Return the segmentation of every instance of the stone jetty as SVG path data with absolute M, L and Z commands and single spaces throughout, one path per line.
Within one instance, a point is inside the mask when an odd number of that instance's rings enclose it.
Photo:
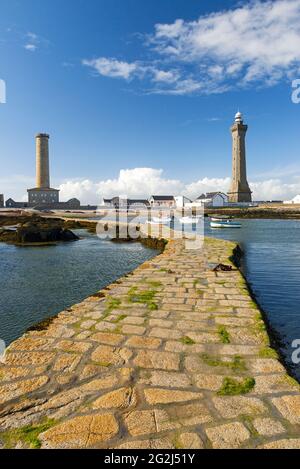
M 230 261 L 235 244 L 207 238 L 201 250 L 186 249 L 185 239 L 169 240 L 163 253 L 142 265 L 131 273 L 49 321 L 12 343 L 6 353 L 5 363 L 0 366 L 0 440 L 2 447 L 21 448 L 104 448 L 145 449 L 250 448 L 300 448 L 300 386 L 288 375 L 271 346 L 258 308 L 251 298 L 242 274 Z M 232 266 L 232 270 L 215 272 L 213 267 L 221 263 Z

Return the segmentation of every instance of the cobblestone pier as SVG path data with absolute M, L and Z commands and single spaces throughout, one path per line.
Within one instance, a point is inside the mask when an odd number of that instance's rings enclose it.
M 235 246 L 229 242 L 207 239 L 202 250 L 186 250 L 185 240 L 173 240 L 168 243 L 164 252 L 100 292 L 58 315 L 45 329 L 29 332 L 13 343 L 7 351 L 5 363 L 0 368 L 0 439 L 2 447 L 31 448 L 181 448 L 186 449 L 209 448 L 300 448 L 300 398 L 299 385 L 289 377 L 272 349 L 258 308 L 251 298 L 242 275 L 234 266 L 231 272 L 213 272 L 213 266 L 220 263 L 231 264 L 229 260 Z

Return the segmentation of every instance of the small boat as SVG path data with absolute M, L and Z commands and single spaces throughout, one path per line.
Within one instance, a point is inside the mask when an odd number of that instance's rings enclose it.
M 161 225 L 166 224 L 171 222 L 171 219 L 166 219 L 156 218 L 154 217 L 153 219 L 149 220 L 146 221 L 146 224 L 155 225 Z
M 146 224 L 151 225 L 160 225 L 163 223 L 152 221 L 154 220 L 148 220 L 147 219 Z
M 236 222 L 229 220 L 224 220 L 220 221 L 211 221 L 210 224 L 211 228 L 241 228 L 241 223 Z
M 169 217 L 153 217 L 151 221 L 153 221 L 155 223 L 162 224 L 166 223 L 170 223 L 171 222 L 171 218 Z
M 226 221 L 231 220 L 232 220 L 232 217 L 230 216 L 216 216 L 214 217 L 210 217 L 210 220 L 214 222 Z
M 14 226 L 5 226 L 1 227 L 1 231 L 4 232 L 2 231 L 6 232 L 4 231 L 9 232 L 16 232 L 18 227 L 18 225 Z
M 197 224 L 200 220 L 200 218 L 195 216 L 187 216 L 179 219 L 180 223 L 183 224 Z

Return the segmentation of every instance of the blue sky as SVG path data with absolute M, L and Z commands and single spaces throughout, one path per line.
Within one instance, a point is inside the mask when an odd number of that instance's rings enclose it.
M 27 187 L 34 186 L 35 168 L 34 134 L 41 131 L 50 133 L 52 186 L 60 187 L 62 199 L 78 195 L 85 202 L 96 202 L 100 197 L 124 193 L 131 196 L 142 196 L 154 192 L 186 193 L 192 197 L 206 190 L 227 189 L 231 172 L 231 139 L 229 129 L 237 109 L 241 110 L 249 127 L 247 139 L 248 173 L 256 198 L 288 198 L 300 193 L 299 136 L 299 106 L 291 102 L 292 80 L 300 77 L 300 24 L 300 0 L 282 0 L 258 2 L 208 0 L 59 0 L 0 0 L 0 79 L 5 80 L 7 89 L 6 104 L 0 104 L 0 191 L 17 199 L 24 198 Z

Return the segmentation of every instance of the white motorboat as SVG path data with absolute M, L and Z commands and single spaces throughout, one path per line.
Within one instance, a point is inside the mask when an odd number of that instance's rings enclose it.
M 151 221 L 152 222 L 160 224 L 170 223 L 171 222 L 171 218 L 169 217 L 153 217 Z
M 17 226 L 4 226 L 0 228 L 1 232 L 5 231 L 8 232 L 13 232 L 17 231 L 19 225 L 15 225 Z
M 210 220 L 214 222 L 222 222 L 226 221 L 227 222 L 228 220 L 232 220 L 232 217 L 224 216 L 217 216 L 215 217 L 210 217 Z
M 211 228 L 241 228 L 241 223 L 235 222 L 230 220 L 226 220 L 220 221 L 211 221 L 210 224 Z
M 153 221 L 154 220 L 148 220 L 147 219 L 146 224 L 151 225 L 162 225 L 162 223 Z
M 187 216 L 179 218 L 180 223 L 183 224 L 197 224 L 200 220 L 200 218 L 199 217 L 191 216 Z

